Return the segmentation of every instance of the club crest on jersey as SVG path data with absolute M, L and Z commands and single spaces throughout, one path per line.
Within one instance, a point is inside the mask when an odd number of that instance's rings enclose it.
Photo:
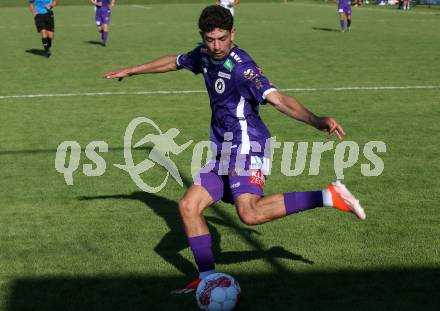
M 224 93 L 225 89 L 225 82 L 222 78 L 218 78 L 215 82 L 215 89 L 218 94 L 220 94 Z
M 232 61 L 228 58 L 228 60 L 227 58 L 223 65 L 225 69 L 226 68 L 229 72 L 233 72 L 232 71 L 234 67 L 234 65 Z

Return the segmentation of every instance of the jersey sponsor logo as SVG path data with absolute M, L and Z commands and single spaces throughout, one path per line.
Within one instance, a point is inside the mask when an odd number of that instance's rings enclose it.
M 240 187 L 241 183 L 239 182 L 233 184 L 229 187 L 232 189 L 234 189 Z
M 263 159 L 261 157 L 257 156 L 251 156 L 251 164 L 250 168 L 253 169 L 261 170 L 263 166 Z
M 231 75 L 220 71 L 219 70 L 218 75 L 219 77 L 227 79 L 231 79 Z
M 260 188 L 264 187 L 265 181 L 264 175 L 260 169 L 253 169 L 255 170 L 250 170 L 250 175 L 248 179 L 249 184 L 256 185 L 260 187 Z
M 250 80 L 254 83 L 257 88 L 258 89 L 260 89 L 262 87 L 262 83 L 259 79 L 259 75 L 254 72 L 253 69 L 248 69 L 244 71 L 243 74 L 246 79 Z
M 234 67 L 234 65 L 232 61 L 228 58 L 224 63 L 223 65 L 225 69 L 226 68 L 229 72 L 233 72 L 232 71 Z
M 242 63 L 242 61 L 240 57 L 234 52 L 230 52 L 232 53 L 230 54 L 236 62 L 241 63 Z
M 215 91 L 219 94 L 220 94 L 224 93 L 225 89 L 225 81 L 221 78 L 220 78 L 215 81 Z

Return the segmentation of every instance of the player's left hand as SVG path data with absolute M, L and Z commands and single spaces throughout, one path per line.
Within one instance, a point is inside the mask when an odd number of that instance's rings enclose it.
M 320 117 L 322 118 L 318 118 L 317 128 L 320 130 L 327 131 L 328 133 L 328 138 L 329 138 L 334 134 L 341 141 L 346 134 L 342 127 L 334 118 L 330 117 Z

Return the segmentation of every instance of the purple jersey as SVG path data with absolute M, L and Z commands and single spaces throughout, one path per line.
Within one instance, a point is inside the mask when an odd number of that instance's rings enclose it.
M 338 12 L 340 13 L 344 13 L 348 15 L 351 15 L 351 9 L 350 0 L 338 0 Z
M 97 2 L 101 2 L 101 6 L 97 6 L 97 8 L 107 9 L 111 8 L 110 7 L 111 0 L 101 0 Z
M 97 7 L 95 9 L 95 17 L 96 25 L 99 26 L 104 25 L 108 25 L 110 22 L 111 15 L 111 11 L 109 8 Z
M 111 13 L 110 6 L 110 1 L 112 0 L 102 0 L 97 2 L 101 2 L 102 6 L 96 6 L 95 11 L 95 17 L 96 25 L 99 26 L 104 25 L 108 25 L 110 22 Z
M 218 61 L 211 59 L 205 46 L 201 45 L 188 53 L 177 56 L 177 69 L 185 68 L 196 74 L 203 74 L 210 101 L 211 111 L 211 141 L 215 144 L 217 155 L 221 153 L 222 144 L 225 140 L 231 142 L 231 157 L 240 154 L 263 155 L 266 141 L 271 135 L 259 115 L 259 105 L 266 103 L 266 96 L 271 92 L 277 90 L 263 74 L 261 70 L 247 53 L 237 47 L 232 48 L 229 54 L 224 60 Z

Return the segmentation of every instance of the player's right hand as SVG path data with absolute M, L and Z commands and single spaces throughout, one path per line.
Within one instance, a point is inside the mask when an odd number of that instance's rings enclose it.
M 111 71 L 105 74 L 104 77 L 107 79 L 111 79 L 118 78 L 120 79 L 131 76 L 130 75 L 128 69 L 124 68 L 123 69 L 119 69 L 117 70 Z

